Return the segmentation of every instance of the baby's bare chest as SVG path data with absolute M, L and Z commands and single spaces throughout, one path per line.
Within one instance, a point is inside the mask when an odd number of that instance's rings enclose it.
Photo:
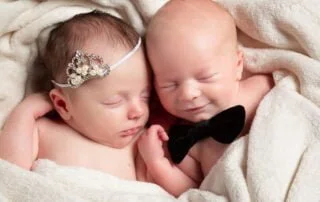
M 228 145 L 219 143 L 214 140 L 210 137 L 207 138 L 201 141 L 196 144 L 190 149 L 189 154 L 191 156 L 195 159 L 200 163 L 203 174 L 206 176 L 222 155 Z
M 125 179 L 136 180 L 135 161 L 134 153 L 129 149 L 114 149 L 94 142 L 81 136 L 75 132 L 66 128 L 62 127 L 54 130 L 48 130 L 48 132 L 39 135 L 39 146 L 38 159 L 48 159 L 56 162 L 57 164 L 69 166 L 77 166 L 101 171 Z

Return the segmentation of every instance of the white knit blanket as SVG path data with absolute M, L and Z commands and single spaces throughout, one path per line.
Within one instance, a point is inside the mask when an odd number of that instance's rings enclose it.
M 190 201 L 194 202 L 211 201 L 237 201 L 241 202 L 248 201 L 320 201 L 320 53 L 320 0 L 219 0 L 233 15 L 240 31 L 239 40 L 245 55 L 245 65 L 250 72 L 272 72 L 276 85 L 260 104 L 249 135 L 240 139 L 232 144 L 206 178 L 199 189 L 189 190 L 176 199 L 169 195 L 158 186 L 153 184 L 121 180 L 115 177 L 97 171 L 80 168 L 59 166 L 50 161 L 40 161 L 34 172 L 25 171 L 0 159 L 0 201 L 146 201 Z M 150 16 L 167 0 L 101 0 L 81 1 L 77 0 L 37 1 L 26 1 L 4 1 L 0 3 L 0 125 L 2 125 L 9 112 L 23 97 L 28 86 L 28 74 L 36 74 L 32 69 L 34 59 L 45 43 L 51 25 L 69 18 L 77 13 L 88 12 L 96 7 L 122 17 L 142 34 Z

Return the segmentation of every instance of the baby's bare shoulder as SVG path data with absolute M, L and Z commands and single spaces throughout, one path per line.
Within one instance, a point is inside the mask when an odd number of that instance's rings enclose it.
M 258 75 L 253 75 L 250 77 L 248 79 L 249 86 L 259 86 L 261 90 L 268 91 L 274 86 L 274 82 L 273 78 L 271 74 L 256 74 Z
M 40 141 L 55 141 L 55 142 L 61 139 L 61 140 L 66 141 L 73 141 L 81 139 L 86 139 L 84 138 L 76 131 L 63 121 L 61 120 L 54 120 L 49 118 L 43 117 L 37 120 L 37 122 L 38 134 L 40 138 Z
M 60 120 L 53 120 L 46 117 L 41 117 L 43 118 L 39 118 L 36 122 L 37 126 L 38 126 L 39 132 L 44 133 L 52 132 L 56 131 L 67 130 L 70 128 L 67 124 Z
M 249 77 L 242 81 L 243 86 L 242 84 L 243 91 L 246 96 L 246 97 L 250 97 L 250 100 L 254 103 L 256 99 L 259 102 L 273 87 L 274 86 L 274 82 L 273 78 L 271 74 L 257 74 Z

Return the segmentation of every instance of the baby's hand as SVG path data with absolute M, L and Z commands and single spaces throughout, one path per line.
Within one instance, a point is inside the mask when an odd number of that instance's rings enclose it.
M 169 139 L 167 134 L 161 125 L 152 125 L 147 131 L 145 134 L 140 137 L 138 144 L 139 151 L 142 157 L 146 163 L 147 163 L 161 159 L 165 157 L 165 153 L 163 147 L 163 142 L 168 140 Z
M 34 117 L 36 119 L 44 115 L 49 112 L 53 109 L 53 107 L 49 99 L 48 95 L 47 95 L 43 93 L 35 93 L 30 95 L 29 95 L 22 101 L 18 107 L 20 108 L 20 110 L 31 113 Z

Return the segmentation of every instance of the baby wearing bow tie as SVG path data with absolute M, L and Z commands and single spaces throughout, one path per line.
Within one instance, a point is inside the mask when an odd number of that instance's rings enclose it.
M 231 15 L 216 3 L 209 0 L 176 0 L 169 2 L 157 12 L 151 21 L 146 33 L 146 39 L 147 51 L 154 75 L 154 83 L 157 94 L 164 109 L 172 115 L 192 125 L 170 127 L 169 138 L 162 126 L 156 125 L 151 126 L 147 133 L 140 138 L 138 145 L 141 154 L 154 181 L 173 195 L 178 196 L 189 188 L 197 188 L 202 181 L 226 149 L 229 143 L 239 136 L 247 134 L 256 110 L 261 100 L 273 86 L 272 78 L 268 75 L 250 75 L 244 79 L 243 74 L 243 53 L 238 49 L 236 27 Z M 169 118 L 160 122 L 169 122 Z M 166 154 L 169 149 L 170 157 Z M 169 140 L 167 148 L 165 142 Z M 209 136 L 214 138 L 205 138 Z

